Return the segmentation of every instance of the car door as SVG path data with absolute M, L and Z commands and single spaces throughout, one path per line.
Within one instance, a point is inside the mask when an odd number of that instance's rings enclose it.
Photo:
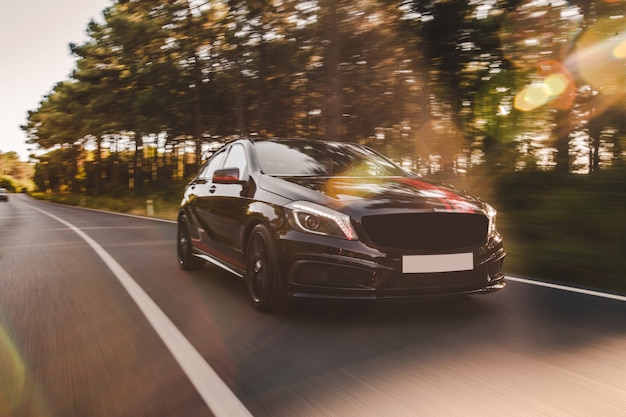
M 188 204 L 191 214 L 191 228 L 192 237 L 195 241 L 195 245 L 209 254 L 213 255 L 211 248 L 213 244 L 211 236 L 214 234 L 211 228 L 212 221 L 210 215 L 211 211 L 209 210 L 210 200 L 215 190 L 212 187 L 212 178 L 215 171 L 222 167 L 225 158 L 227 154 L 227 149 L 223 149 L 214 154 L 201 169 L 198 175 L 189 186 L 187 193 Z
M 213 181 L 213 175 L 218 168 L 236 168 L 239 179 L 248 178 L 248 163 L 244 146 L 238 142 L 226 148 L 223 156 L 213 165 L 211 160 L 199 179 L 197 188 L 202 191 L 197 194 L 194 205 L 200 225 L 202 237 L 201 249 L 215 258 L 242 271 L 244 267 L 241 244 L 248 199 L 241 196 L 245 185 L 237 183 L 230 183 L 226 184 Z
M 243 233 L 247 218 L 247 209 L 251 200 L 244 193 L 249 175 L 249 166 L 244 146 L 240 143 L 235 143 L 228 149 L 228 153 L 222 166 L 226 170 L 238 173 L 238 181 L 224 183 L 219 181 L 211 182 L 211 192 L 206 203 L 207 217 L 210 221 L 211 239 L 215 249 L 220 252 L 220 258 L 231 265 L 240 269 L 244 268 L 242 244 L 243 240 Z

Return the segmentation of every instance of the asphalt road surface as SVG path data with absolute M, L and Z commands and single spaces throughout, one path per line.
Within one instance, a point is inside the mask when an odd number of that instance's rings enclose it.
M 467 298 L 402 304 L 347 303 L 312 301 L 298 303 L 288 312 L 268 315 L 256 312 L 248 303 L 242 281 L 212 266 L 191 273 L 179 270 L 175 259 L 175 223 L 47 204 L 21 195 L 11 195 L 9 203 L 0 203 L 0 417 L 173 416 L 423 416 L 626 416 L 626 297 L 576 292 L 512 278 L 508 288 L 498 293 Z

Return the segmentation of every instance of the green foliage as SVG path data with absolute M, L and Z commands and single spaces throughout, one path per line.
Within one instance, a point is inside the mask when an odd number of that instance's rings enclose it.
M 563 176 L 553 173 L 538 172 L 528 173 L 513 173 L 501 176 L 495 181 L 494 202 L 499 211 L 499 227 L 505 238 L 509 254 L 506 267 L 509 271 L 548 279 L 575 283 L 593 287 L 605 288 L 626 292 L 626 282 L 623 272 L 626 268 L 626 224 L 623 220 L 623 212 L 626 205 L 626 169 L 617 169 L 588 176 Z
M 30 191 L 34 189 L 34 185 L 32 179 L 34 169 L 30 163 L 20 161 L 17 153 L 13 152 L 4 153 L 0 152 L 0 187 L 7 188 L 9 191 L 14 192 Z
M 162 157 L 167 172 L 178 179 L 197 168 L 203 144 L 242 135 L 295 136 L 369 142 L 375 137 L 400 158 L 408 158 L 430 173 L 453 165 L 460 156 L 467 161 L 462 169 L 469 170 L 477 161 L 506 169 L 534 169 L 539 165 L 567 173 L 588 166 L 590 172 L 623 163 L 623 96 L 613 94 L 622 82 L 626 59 L 616 59 L 611 52 L 619 40 L 613 34 L 620 5 L 613 2 L 592 7 L 556 3 L 501 1 L 487 7 L 460 0 L 354 0 L 328 0 L 267 2 L 240 0 L 196 2 L 185 0 L 149 0 L 115 3 L 105 10 L 103 23 L 90 22 L 87 43 L 70 47 L 78 62 L 70 80 L 59 82 L 23 125 L 30 142 L 44 149 L 75 148 L 68 165 L 75 166 L 78 176 L 85 153 L 93 155 L 92 180 L 83 182 L 90 192 L 100 193 L 110 186 L 140 187 L 154 179 L 143 142 L 159 135 L 158 153 L 194 153 L 178 169 L 173 158 Z M 110 158 L 127 160 L 130 178 L 106 172 Z M 122 137 L 126 139 L 121 149 L 133 155 L 112 155 L 112 144 Z M 598 56 L 597 62 L 581 59 L 587 52 Z M 591 137 L 583 146 L 580 138 L 587 134 Z M 50 177 L 50 184 L 68 181 Z M 433 167 L 431 159 L 442 161 Z
M 24 180 L 18 179 L 8 176 L 0 176 L 0 187 L 5 188 L 11 192 L 25 192 L 34 191 L 35 187 L 34 183 L 29 179 Z
M 152 201 L 153 212 L 155 217 L 175 220 L 177 215 L 185 183 L 177 182 L 164 187 L 154 187 L 146 188 L 140 191 L 114 190 L 111 194 L 98 196 L 74 193 L 45 193 L 41 192 L 31 193 L 33 197 L 44 200 L 67 205 L 83 207 L 144 216 L 148 214 L 147 206 L 148 200 Z
M 0 188 L 5 188 L 12 192 L 16 191 L 15 190 L 15 185 L 14 187 L 13 182 L 10 178 L 6 177 L 0 177 Z

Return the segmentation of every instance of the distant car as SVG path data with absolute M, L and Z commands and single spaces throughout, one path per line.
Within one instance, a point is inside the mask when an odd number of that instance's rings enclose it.
M 186 188 L 178 217 L 177 250 L 179 266 L 185 270 L 195 269 L 207 261 L 245 279 L 250 300 L 257 310 L 269 311 L 279 308 L 291 297 L 346 299 L 405 299 L 436 295 L 484 293 L 504 288 L 506 284 L 502 270 L 505 254 L 501 236 L 496 229 L 496 212 L 490 205 L 458 189 L 426 180 L 405 170 L 372 149 L 358 144 L 294 139 L 242 139 L 228 144 L 216 151 Z
M 8 192 L 6 188 L 0 188 L 0 201 L 5 201 L 6 203 L 9 199 Z

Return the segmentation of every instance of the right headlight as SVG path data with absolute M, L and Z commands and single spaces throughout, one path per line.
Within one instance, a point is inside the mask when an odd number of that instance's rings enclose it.
M 350 240 L 357 240 L 358 238 L 348 215 L 318 204 L 304 201 L 296 201 L 285 206 L 289 211 L 289 220 L 291 225 L 297 230 L 309 233 L 330 236 Z

